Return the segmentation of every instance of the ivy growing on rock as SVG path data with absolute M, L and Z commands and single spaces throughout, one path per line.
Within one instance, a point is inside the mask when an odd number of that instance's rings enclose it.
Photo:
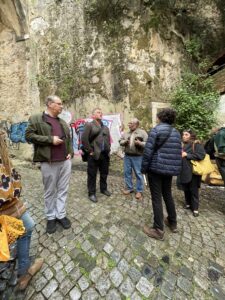
M 123 13 L 123 9 L 125 8 L 126 1 L 116 0 L 102 0 L 100 1 L 96 0 L 92 0 L 87 2 L 86 8 L 86 12 L 89 18 L 93 21 L 98 25 L 100 25 L 104 22 L 113 22 L 117 20 L 121 17 Z

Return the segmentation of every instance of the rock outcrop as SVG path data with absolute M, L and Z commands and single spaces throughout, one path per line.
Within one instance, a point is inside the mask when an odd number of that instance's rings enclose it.
M 1 44 L 0 57 L 0 85 L 1 91 L 0 104 L 3 108 L 0 117 L 14 121 L 27 119 L 30 114 L 41 109 L 46 95 L 54 93 L 59 94 L 65 102 L 67 109 L 74 113 L 75 118 L 88 116 L 92 108 L 98 106 L 102 107 L 105 113 L 111 113 L 120 112 L 125 122 L 134 115 L 142 120 L 143 125 L 147 128 L 152 124 L 152 107 L 168 106 L 168 95 L 171 89 L 179 82 L 181 73 L 185 66 L 194 67 L 202 58 L 207 56 L 214 60 L 222 52 L 225 32 L 223 24 L 225 19 L 222 2 L 218 0 L 196 1 L 168 0 L 169 1 L 137 0 L 108 1 L 62 0 L 31 1 L 27 0 L 10 0 L 0 2 L 0 40 Z

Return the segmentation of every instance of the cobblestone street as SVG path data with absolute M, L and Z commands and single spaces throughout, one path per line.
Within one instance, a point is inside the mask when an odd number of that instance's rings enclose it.
M 174 196 L 177 208 L 179 233 L 171 233 L 167 227 L 164 241 L 157 241 L 149 238 L 141 231 L 144 224 L 152 225 L 152 211 L 149 190 L 145 190 L 143 201 L 138 203 L 135 199 L 134 194 L 127 196 L 122 195 L 123 183 L 122 172 L 111 172 L 108 179 L 109 189 L 113 194 L 109 198 L 97 192 L 98 203 L 94 204 L 87 199 L 85 163 L 75 162 L 71 178 L 67 209 L 69 218 L 72 222 L 72 229 L 64 230 L 58 225 L 56 233 L 48 236 L 45 232 L 46 222 L 43 209 L 43 189 L 40 171 L 36 168 L 27 167 L 22 165 L 17 167 L 23 177 L 23 200 L 28 202 L 29 209 L 36 223 L 36 228 L 33 234 L 31 252 L 32 256 L 44 257 L 45 261 L 43 268 L 32 280 L 25 295 L 21 295 L 21 299 L 31 300 L 54 299 L 54 300 L 79 299 L 89 300 L 100 299 L 114 300 L 121 299 L 137 300 L 142 299 L 184 299 L 225 299 L 225 237 L 224 192 L 223 188 L 210 188 L 202 185 L 201 193 L 200 214 L 199 218 L 194 218 L 191 212 L 183 209 L 182 192 L 178 191 L 174 184 Z

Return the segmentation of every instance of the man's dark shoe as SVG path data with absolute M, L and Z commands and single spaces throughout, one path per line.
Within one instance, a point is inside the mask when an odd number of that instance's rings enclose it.
M 107 190 L 103 190 L 105 191 L 101 191 L 101 193 L 109 197 L 110 195 L 111 197 L 111 193 Z
M 98 201 L 95 195 L 90 195 L 89 198 L 89 200 L 95 203 L 98 202 Z
M 178 232 L 177 225 L 178 224 L 171 224 L 168 219 L 169 218 L 165 218 L 164 221 L 165 225 L 168 227 L 169 227 L 170 230 L 174 233 Z
M 57 219 L 57 221 L 61 224 L 64 229 L 69 229 L 71 227 L 71 223 L 69 219 L 66 217 L 65 217 L 61 219 Z
M 145 225 L 143 228 L 143 232 L 149 236 L 149 237 L 159 240 L 164 240 L 164 231 L 161 230 L 157 228 L 150 228 L 149 226 Z
M 52 234 L 56 231 L 56 220 L 55 219 L 53 220 L 47 220 L 47 224 L 46 231 L 47 233 Z

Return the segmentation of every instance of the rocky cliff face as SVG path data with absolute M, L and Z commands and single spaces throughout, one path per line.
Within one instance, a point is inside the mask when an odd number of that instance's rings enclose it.
M 0 74 L 1 94 L 0 103 L 4 110 L 4 115 L 14 120 L 26 119 L 28 115 L 40 109 L 46 96 L 53 93 L 59 94 L 65 102 L 68 109 L 74 113 L 76 118 L 88 116 L 94 107 L 99 106 L 107 113 L 121 112 L 126 123 L 130 117 L 135 116 L 141 119 L 144 126 L 149 127 L 152 121 L 152 102 L 154 107 L 163 103 L 168 106 L 168 92 L 178 83 L 182 71 L 187 65 L 193 68 L 204 56 L 209 56 L 212 60 L 222 52 L 224 44 L 224 14 L 222 1 L 218 0 L 197 1 L 155 0 L 103 0 L 99 1 L 95 0 L 11 0 L 7 1 L 8 5 L 2 0 L 0 4 L 0 40 L 1 44 L 0 57 Z M 24 38 L 25 34 L 29 34 L 29 39 Z

